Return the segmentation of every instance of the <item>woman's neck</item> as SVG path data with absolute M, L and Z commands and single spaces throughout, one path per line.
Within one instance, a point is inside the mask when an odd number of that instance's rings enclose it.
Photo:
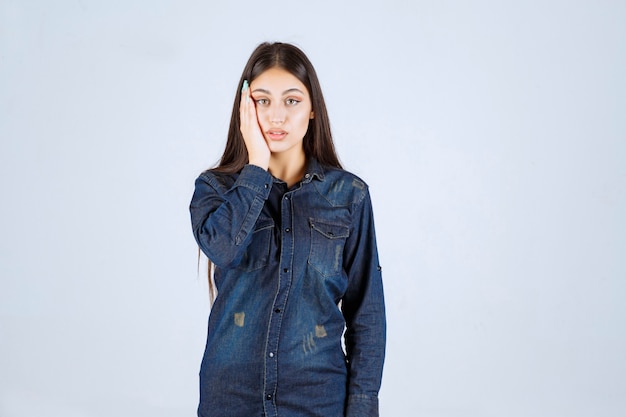
M 295 155 L 271 154 L 268 171 L 275 177 L 278 178 L 287 183 L 288 187 L 292 186 L 302 179 L 306 169 L 306 158 L 304 152 L 302 152 Z

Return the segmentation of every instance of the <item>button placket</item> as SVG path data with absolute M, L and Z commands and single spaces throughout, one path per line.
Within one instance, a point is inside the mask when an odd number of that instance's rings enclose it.
M 284 316 L 282 313 L 284 309 L 291 285 L 292 275 L 291 265 L 293 264 L 294 248 L 294 241 L 292 225 L 292 210 L 291 206 L 292 200 L 291 195 L 287 194 L 283 196 L 281 203 L 281 223 L 284 233 L 281 234 L 280 258 L 281 264 L 279 268 L 278 284 L 277 293 L 271 310 L 275 313 L 270 318 L 266 347 L 265 374 L 265 388 L 266 410 L 269 415 L 276 415 L 277 411 L 275 401 L 275 396 L 277 387 L 278 367 L 278 349 L 281 323 Z

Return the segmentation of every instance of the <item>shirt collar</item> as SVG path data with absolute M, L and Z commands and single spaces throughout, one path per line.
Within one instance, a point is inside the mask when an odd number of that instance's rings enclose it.
M 319 181 L 324 181 L 324 170 L 322 165 L 320 165 L 316 158 L 310 157 L 307 163 L 307 167 L 304 176 L 303 182 L 306 183 L 310 182 L 315 176 Z

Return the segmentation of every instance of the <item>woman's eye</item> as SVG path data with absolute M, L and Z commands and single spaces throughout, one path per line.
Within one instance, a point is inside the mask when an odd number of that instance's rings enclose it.
M 290 98 L 285 100 L 286 104 L 290 106 L 294 106 L 298 104 L 301 101 L 296 99 Z
M 267 105 L 269 102 L 269 100 L 264 98 L 260 98 L 262 99 L 257 99 L 256 102 L 258 105 Z

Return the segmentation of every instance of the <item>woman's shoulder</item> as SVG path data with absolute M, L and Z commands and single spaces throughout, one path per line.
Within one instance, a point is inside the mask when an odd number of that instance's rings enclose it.
M 362 178 L 351 172 L 341 168 L 323 166 L 323 176 L 321 181 L 316 182 L 316 186 L 319 192 L 328 200 L 335 205 L 359 204 L 368 194 L 368 185 Z
M 367 183 L 360 177 L 352 172 L 342 168 L 323 166 L 324 176 L 330 178 L 333 182 L 338 180 L 343 181 L 348 180 L 352 183 L 359 189 L 363 189 L 368 187 Z
M 240 172 L 227 172 L 219 170 L 219 168 L 209 168 L 201 173 L 196 180 L 196 183 L 203 182 L 208 184 L 215 188 L 223 188 L 229 189 L 235 182 L 239 176 Z

